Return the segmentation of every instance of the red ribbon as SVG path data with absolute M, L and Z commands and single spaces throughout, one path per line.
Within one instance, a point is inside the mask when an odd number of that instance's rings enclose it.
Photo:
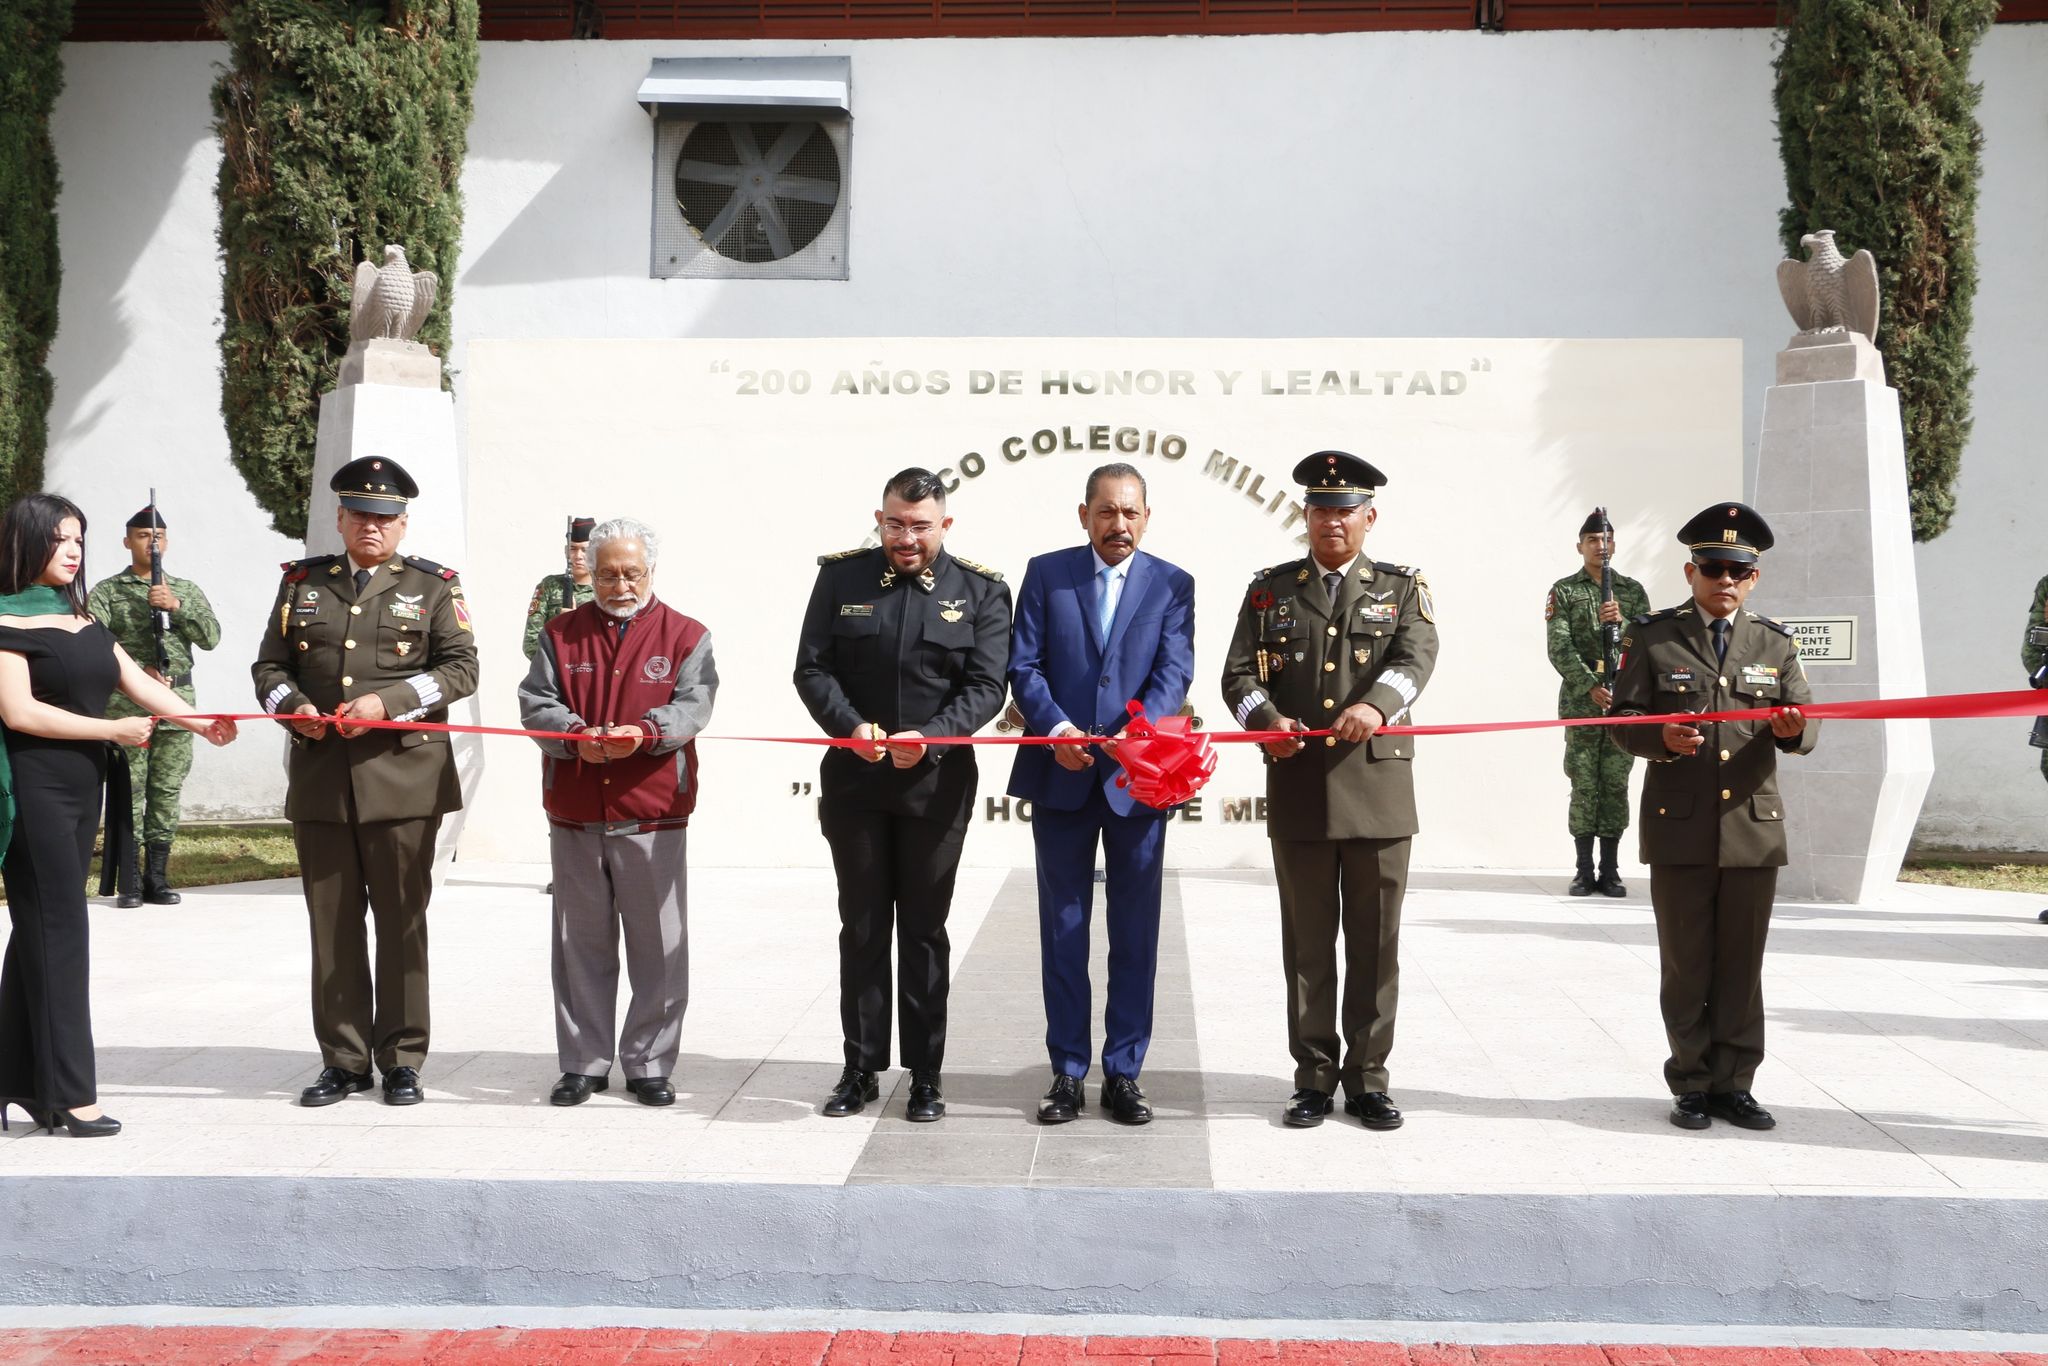
M 1814 720 L 1975 719 L 2048 715 L 2048 690 L 2023 690 L 1941 695 L 1911 698 L 1809 703 L 1796 709 Z M 1789 708 L 1769 707 L 1708 712 L 1384 726 L 1377 733 L 1413 735 L 1456 735 L 1588 726 L 1656 725 L 1767 719 Z M 325 714 L 313 716 L 260 713 L 197 713 L 184 719 L 285 722 L 315 720 L 357 728 L 424 731 L 556 740 L 571 744 L 591 737 L 576 733 L 419 721 L 370 720 Z M 1107 743 L 1116 737 L 1087 735 L 1057 736 L 992 735 L 988 736 L 924 736 L 918 742 L 927 745 L 1089 745 Z M 845 748 L 870 748 L 878 742 L 850 737 L 806 736 L 700 735 L 696 739 Z M 1270 742 L 1292 738 L 1320 738 L 1334 733 L 1327 729 L 1300 731 L 1194 732 L 1213 744 Z

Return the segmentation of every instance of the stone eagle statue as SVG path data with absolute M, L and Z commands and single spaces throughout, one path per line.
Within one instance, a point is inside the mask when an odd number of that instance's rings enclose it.
M 1879 318 L 1879 288 L 1876 264 L 1869 250 L 1859 250 L 1846 260 L 1836 246 L 1833 230 L 1821 230 L 1802 236 L 1801 245 L 1810 251 L 1807 261 L 1782 260 L 1778 267 L 1778 282 L 1783 300 L 1802 333 L 1853 331 L 1873 342 Z
M 438 278 L 433 272 L 412 271 L 402 246 L 386 245 L 381 267 L 366 259 L 356 267 L 351 308 L 350 338 L 353 343 L 379 338 L 411 340 L 422 326 L 438 295 Z

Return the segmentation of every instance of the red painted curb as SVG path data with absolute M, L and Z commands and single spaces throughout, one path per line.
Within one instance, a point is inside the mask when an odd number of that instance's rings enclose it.
M 1952 1352 L 1774 1346 L 1733 1348 L 1648 1344 L 1483 1345 L 1111 1336 L 1034 1336 L 873 1332 L 750 1333 L 609 1327 L 583 1329 L 383 1330 L 268 1329 L 209 1326 L 0 1329 L 0 1362 L 10 1366 L 227 1366 L 393 1366 L 410 1362 L 433 1366 L 2048 1366 L 2048 1357 L 2028 1353 Z

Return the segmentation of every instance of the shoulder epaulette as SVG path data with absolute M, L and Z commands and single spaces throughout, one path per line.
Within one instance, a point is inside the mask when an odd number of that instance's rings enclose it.
M 1746 614 L 1765 626 L 1789 638 L 1794 635 L 1793 629 L 1788 625 L 1758 613 L 1748 612 Z
M 454 580 L 457 576 L 457 571 L 421 557 L 411 555 L 404 557 L 407 564 L 412 567 L 447 580 Z
M 308 577 L 315 569 L 329 565 L 337 561 L 340 556 L 332 555 L 325 555 L 304 558 L 299 560 L 283 562 L 280 567 L 288 582 L 299 582 Z
M 963 568 L 980 575 L 994 582 L 1002 583 L 1003 575 L 998 571 L 954 554 L 951 558 Z
M 1632 620 L 1634 625 L 1640 626 L 1674 617 L 1679 609 L 1673 608 L 1667 608 L 1636 616 Z
M 872 548 L 863 546 L 835 553 L 824 554 L 817 557 L 817 564 L 822 565 L 852 558 L 866 554 Z
M 1377 572 L 1412 577 L 1419 576 L 1420 572 L 1418 567 L 1375 561 L 1373 567 Z
M 1286 562 L 1259 570 L 1252 577 L 1251 582 L 1256 583 L 1270 577 L 1287 573 L 1297 570 L 1306 563 L 1305 558 Z

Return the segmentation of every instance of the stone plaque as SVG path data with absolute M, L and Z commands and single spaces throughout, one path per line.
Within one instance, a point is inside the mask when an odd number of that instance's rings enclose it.
M 1791 628 L 1804 665 L 1846 665 L 1857 663 L 1856 641 L 1857 619 L 1854 615 L 1823 617 L 1777 617 L 1781 624 Z

